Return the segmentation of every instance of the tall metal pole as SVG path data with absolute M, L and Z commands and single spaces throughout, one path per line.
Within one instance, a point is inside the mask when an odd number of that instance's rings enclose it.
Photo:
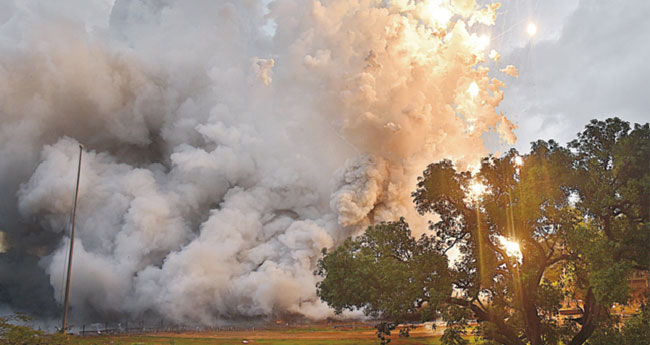
M 75 230 L 76 216 L 77 202 L 79 186 L 82 154 L 84 146 L 80 144 L 79 147 L 80 148 L 78 166 L 76 185 L 74 198 L 73 213 L 70 246 L 68 261 L 67 274 L 65 291 L 64 308 L 63 319 L 61 331 L 64 334 L 67 327 L 68 308 L 69 302 L 69 292 L 71 276 L 72 259 L 74 243 Z

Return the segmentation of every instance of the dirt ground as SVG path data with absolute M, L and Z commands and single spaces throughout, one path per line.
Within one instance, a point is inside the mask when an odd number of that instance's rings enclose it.
M 215 331 L 197 332 L 167 333 L 163 332 L 150 335 L 169 337 L 186 338 L 199 338 L 230 339 L 234 338 L 261 339 L 339 339 L 343 338 L 348 339 L 361 339 L 365 338 L 376 339 L 376 330 L 371 327 L 362 327 L 355 328 L 345 328 L 329 329 L 325 327 L 316 327 L 294 328 L 247 331 Z M 410 332 L 411 337 L 434 337 L 442 335 L 442 329 L 426 329 L 426 327 L 418 327 Z M 397 330 L 393 333 L 398 334 Z
M 245 330 L 231 330 L 188 332 L 161 332 L 132 335 L 109 335 L 76 337 L 74 344 L 84 345 L 97 344 L 121 344 L 125 345 L 146 344 L 176 344 L 180 345 L 191 344 L 260 344 L 278 345 L 301 344 L 311 345 L 322 344 L 326 345 L 333 344 L 378 344 L 375 329 L 370 325 L 351 326 L 347 325 L 317 324 L 313 325 L 289 327 L 271 327 L 267 329 Z M 392 344 L 438 344 L 442 329 L 431 329 L 430 325 L 421 325 L 415 329 L 411 330 L 411 335 L 408 339 L 397 337 L 398 331 L 394 332 Z

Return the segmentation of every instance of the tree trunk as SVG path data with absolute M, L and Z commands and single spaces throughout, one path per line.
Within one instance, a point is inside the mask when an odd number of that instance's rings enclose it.
M 535 289 L 526 288 L 522 293 L 523 301 L 523 305 L 524 319 L 526 326 L 525 333 L 528 339 L 532 345 L 542 345 L 542 342 L 539 317 L 537 313 L 535 301 L 531 299 L 527 292 L 530 291 L 537 291 Z
M 504 321 L 505 320 L 493 317 L 493 315 L 474 304 L 469 301 L 457 298 L 449 297 L 446 302 L 470 309 L 478 320 L 484 322 L 492 322 L 497 328 L 497 333 L 489 335 L 486 333 L 485 338 L 489 340 L 493 340 L 506 345 L 524 345 L 524 344 L 515 333 Z
M 581 329 L 573 338 L 568 345 L 580 345 L 584 343 L 593 333 L 596 328 L 597 324 L 596 324 L 598 316 L 602 313 L 603 309 L 597 302 L 593 293 L 591 289 L 589 289 L 585 300 L 584 311 L 584 315 L 578 320 L 582 325 Z

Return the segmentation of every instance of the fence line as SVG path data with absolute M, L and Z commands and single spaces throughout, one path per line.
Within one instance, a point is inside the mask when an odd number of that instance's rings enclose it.
M 166 323 L 162 320 L 154 323 L 147 323 L 144 321 L 134 321 L 126 321 L 114 323 L 94 323 L 89 325 L 83 324 L 77 335 L 88 336 L 123 334 L 157 333 L 162 332 L 170 333 L 214 331 L 247 331 L 264 330 L 280 328 L 288 326 L 300 326 L 301 323 L 266 324 L 254 326 L 234 325 L 215 327 L 197 327 L 183 326 L 171 323 Z M 332 326 L 337 329 L 342 326 Z

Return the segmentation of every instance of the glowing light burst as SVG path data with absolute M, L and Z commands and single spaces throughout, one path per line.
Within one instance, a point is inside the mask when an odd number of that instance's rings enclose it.
M 517 156 L 514 158 L 514 162 L 515 166 L 520 167 L 522 166 L 524 162 L 523 163 L 523 158 L 521 156 Z
M 475 181 L 472 181 L 468 188 L 468 197 L 473 200 L 475 201 L 477 200 L 484 194 L 488 191 L 488 188 L 481 182 L 477 180 L 473 180 Z
M 473 98 L 477 96 L 479 92 L 479 89 L 477 84 L 475 83 L 477 82 L 472 82 L 467 90 L 467 91 L 470 95 Z
M 495 61 L 499 61 L 500 57 L 500 55 L 496 50 L 492 49 L 489 53 L 489 58 Z
M 502 236 L 499 236 L 499 241 L 501 246 L 505 251 L 508 256 L 513 257 L 517 259 L 520 263 L 523 257 L 519 243 L 515 241 Z
M 491 40 L 489 35 L 477 35 L 476 33 L 472 33 L 469 37 L 466 43 L 471 50 L 477 57 L 482 56 L 489 46 Z
M 475 163 L 477 164 L 472 164 L 468 165 L 468 171 L 469 171 L 473 174 L 477 174 L 479 171 L 480 173 L 481 165 L 480 163 Z
M 426 13 L 428 14 L 433 23 L 441 27 L 445 27 L 452 17 L 453 13 L 448 9 L 446 4 L 442 1 L 429 1 L 425 6 Z
M 477 48 L 481 51 L 485 50 L 489 45 L 490 43 L 490 37 L 487 35 L 482 35 L 478 37 L 476 44 L 477 44 Z
M 533 36 L 537 33 L 537 28 L 536 24 L 531 22 L 527 26 L 526 31 L 528 34 L 528 35 L 532 37 Z

